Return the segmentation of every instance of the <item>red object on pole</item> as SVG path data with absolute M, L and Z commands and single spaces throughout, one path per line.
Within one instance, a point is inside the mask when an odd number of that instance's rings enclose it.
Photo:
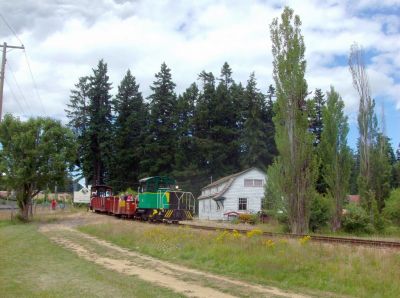
M 57 204 L 55 199 L 53 199 L 51 203 L 52 210 L 55 210 L 56 206 L 56 204 Z

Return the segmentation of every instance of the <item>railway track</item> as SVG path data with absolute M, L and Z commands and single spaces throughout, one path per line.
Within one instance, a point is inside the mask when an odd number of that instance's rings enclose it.
M 296 239 L 302 238 L 306 236 L 311 236 L 311 241 L 316 242 L 330 243 L 341 244 L 345 244 L 361 246 L 366 246 L 382 248 L 387 248 L 400 249 L 400 242 L 395 241 L 377 240 L 365 239 L 357 238 L 337 237 L 325 236 L 313 235 L 295 234 L 283 233 L 263 232 L 263 236 L 268 237 L 276 237 Z M 181 225 L 188 226 L 192 228 L 199 229 L 215 231 L 218 230 L 234 231 L 235 230 L 244 234 L 251 230 L 245 229 L 238 229 L 221 227 L 205 226 L 198 225 L 187 223 L 178 223 Z

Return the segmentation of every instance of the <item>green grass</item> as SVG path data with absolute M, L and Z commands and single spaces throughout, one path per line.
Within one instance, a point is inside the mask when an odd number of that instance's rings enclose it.
M 45 236 L 38 232 L 35 225 L 14 223 L 7 221 L 0 221 L 0 297 L 7 297 L 182 297 L 171 291 L 140 280 L 136 277 L 123 275 L 86 261 L 74 254 L 50 242 Z
M 344 246 L 333 246 L 309 243 L 305 240 L 303 245 L 298 241 L 289 241 L 274 239 L 268 242 L 263 238 L 256 235 L 251 238 L 245 236 L 235 237 L 230 233 L 202 231 L 179 227 L 149 225 L 136 222 L 119 222 L 108 224 L 94 225 L 82 227 L 79 230 L 110 241 L 118 245 L 163 259 L 187 265 L 193 267 L 267 285 L 271 285 L 296 291 L 318 293 L 325 292 L 362 297 L 400 297 L 400 284 L 398 280 L 400 273 L 400 252 L 396 251 Z

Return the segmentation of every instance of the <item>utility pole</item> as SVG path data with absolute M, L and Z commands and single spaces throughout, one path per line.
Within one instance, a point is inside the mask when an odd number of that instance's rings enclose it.
M 1 75 L 0 82 L 0 120 L 1 122 L 2 115 L 3 95 L 4 82 L 5 74 L 5 70 L 6 58 L 7 48 L 20 49 L 24 49 L 24 46 L 15 46 L 7 45 L 6 41 L 5 43 L 4 41 L 3 45 L 0 45 L 3 49 L 1 66 L 1 70 L 0 75 Z

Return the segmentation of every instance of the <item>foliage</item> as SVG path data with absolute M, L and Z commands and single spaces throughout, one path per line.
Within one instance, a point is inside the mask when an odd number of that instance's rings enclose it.
M 400 226 L 400 188 L 399 188 L 392 190 L 388 199 L 386 202 L 386 205 L 383 211 L 384 216 L 391 221 L 399 226 Z
M 281 174 L 275 176 L 279 181 L 273 182 L 279 189 L 287 203 L 290 229 L 294 233 L 304 233 L 308 230 L 310 195 L 313 191 L 316 177 L 317 161 L 313 153 L 313 136 L 308 130 L 308 118 L 305 99 L 307 92 L 307 84 L 304 77 L 306 67 L 306 63 L 304 55 L 305 47 L 300 28 L 301 24 L 300 18 L 289 8 L 286 6 L 281 16 L 281 23 L 276 17 L 270 26 L 271 32 L 273 63 L 274 68 L 273 75 L 275 81 L 277 98 L 275 106 L 275 139 L 279 155 L 275 160 L 276 165 L 275 172 Z
M 332 199 L 327 196 L 325 196 L 316 192 L 313 197 L 310 208 L 310 220 L 309 224 L 312 231 L 315 232 L 323 227 L 327 226 L 331 217 L 332 211 Z
M 270 150 L 269 145 L 273 140 L 273 135 L 274 131 L 269 129 L 269 124 L 272 120 L 272 114 L 267 109 L 272 109 L 272 105 L 267 107 L 264 95 L 257 89 L 257 85 L 254 73 L 252 73 L 248 81 L 244 94 L 244 101 L 246 105 L 246 111 L 244 117 L 244 125 L 242 133 L 242 145 L 241 154 L 242 158 L 241 162 L 244 168 L 247 168 L 253 166 L 258 166 L 263 169 L 272 163 L 275 152 Z
M 70 103 L 67 110 L 67 116 L 70 120 L 69 125 L 75 133 L 78 143 L 78 153 L 77 164 L 80 168 L 84 176 L 89 184 L 103 184 L 109 181 L 110 173 L 112 150 L 112 123 L 110 95 L 111 86 L 107 72 L 107 64 L 100 60 L 92 75 L 80 78 L 75 90 L 73 90 L 70 99 Z
M 390 192 L 390 188 L 392 169 L 390 162 L 391 157 L 390 154 L 391 148 L 390 144 L 389 139 L 381 133 L 376 134 L 376 143 L 371 153 L 371 163 L 372 167 L 371 171 L 373 179 L 372 178 L 371 184 L 374 191 L 375 198 L 379 214 L 381 213 L 385 205 L 385 201 L 389 196 Z
M 371 157 L 373 150 L 374 140 L 377 130 L 377 122 L 374 110 L 375 103 L 370 94 L 370 90 L 367 73 L 365 68 L 364 55 L 363 49 L 358 44 L 354 43 L 351 47 L 349 62 L 350 73 L 352 74 L 353 81 L 353 85 L 359 95 L 360 100 L 359 102 L 358 125 L 360 135 L 359 140 L 358 147 L 360 162 L 360 171 L 358 179 L 358 186 L 361 197 L 361 201 L 368 214 L 373 218 L 373 204 L 374 198 L 372 184 L 372 164 Z
M 145 146 L 144 150 L 145 154 L 141 164 L 143 171 L 140 176 L 168 175 L 172 170 L 175 154 L 175 139 L 176 127 L 174 113 L 176 109 L 177 101 L 175 91 L 175 84 L 172 80 L 171 71 L 164 62 L 160 70 L 155 76 L 155 80 L 150 88 L 152 92 L 148 99 L 150 100 L 149 109 L 150 109 L 149 126 L 149 132 L 145 140 Z
M 311 106 L 310 117 L 310 131 L 313 133 L 314 137 L 314 146 L 318 146 L 321 141 L 321 136 L 323 131 L 324 125 L 323 108 L 324 110 L 326 99 L 325 101 L 325 96 L 321 90 L 317 88 L 314 93 L 314 96 L 311 101 L 312 102 Z
M 8 114 L 4 118 L 0 125 L 0 141 L 2 146 L 2 150 L 0 154 L 0 170 L 3 175 L 2 179 L 8 190 L 15 190 L 18 204 L 21 211 L 21 215 L 24 220 L 28 220 L 29 215 L 28 211 L 33 197 L 41 191 L 56 185 L 63 185 L 66 179 L 67 171 L 72 169 L 74 159 L 76 155 L 74 138 L 72 132 L 68 129 L 62 126 L 60 122 L 47 118 L 32 118 L 24 122 Z
M 115 98 L 113 104 L 116 119 L 113 128 L 113 150 L 114 154 L 112 160 L 112 168 L 110 169 L 111 183 L 115 191 L 122 190 L 130 186 L 136 185 L 139 177 L 143 171 L 140 165 L 146 132 L 147 108 L 144 102 L 136 80 L 129 70 L 128 70 L 118 89 L 118 93 Z
M 326 186 L 326 191 L 329 197 L 332 201 L 333 210 L 332 215 L 332 229 L 335 231 L 340 229 L 341 218 L 344 199 L 348 193 L 352 159 L 350 150 L 347 144 L 347 135 L 349 130 L 346 116 L 343 111 L 344 107 L 344 103 L 339 94 L 332 87 L 327 94 L 327 104 L 322 110 L 324 130 L 321 135 L 321 139 L 318 150 L 321 161 L 321 175 Z
M 346 206 L 346 212 L 342 219 L 342 225 L 343 229 L 347 232 L 356 233 L 371 233 L 373 228 L 371 227 L 369 217 L 365 209 L 355 203 L 351 203 Z

